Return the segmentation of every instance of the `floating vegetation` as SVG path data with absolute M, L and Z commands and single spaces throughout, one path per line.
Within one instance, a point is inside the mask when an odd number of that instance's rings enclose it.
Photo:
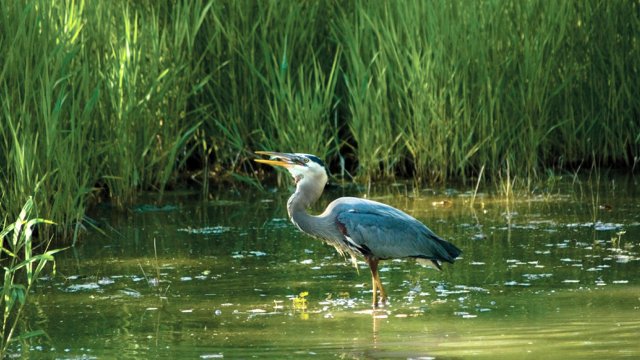
M 352 298 L 346 293 L 342 294 L 336 298 L 331 298 L 323 300 L 318 303 L 319 305 L 323 306 L 322 310 L 327 311 L 332 308 L 351 309 L 360 307 L 363 303 L 362 299 Z
M 178 210 L 178 207 L 173 205 L 166 205 L 160 206 L 149 204 L 140 204 L 142 205 L 137 205 L 133 207 L 133 211 L 140 213 L 151 212 L 167 212 L 174 211 Z
M 180 228 L 176 231 L 186 232 L 186 233 L 202 235 L 218 235 L 222 234 L 231 230 L 231 227 L 219 226 L 207 226 L 209 227 L 197 228 Z
M 198 357 L 201 359 L 220 359 L 224 358 L 224 354 L 222 353 L 217 353 L 213 354 L 203 354 Z
M 523 274 L 523 277 L 528 280 L 537 280 L 542 279 L 549 278 L 553 276 L 553 274 L 548 273 L 545 273 L 541 274 Z
M 627 263 L 634 260 L 638 260 L 638 257 L 627 255 L 622 254 L 619 254 L 615 255 L 616 262 L 621 263 Z
M 465 319 L 468 319 L 477 318 L 477 315 L 468 313 L 469 312 L 454 312 L 454 315 L 459 316 Z
M 239 206 L 244 204 L 244 203 L 240 201 L 228 200 L 223 200 L 217 199 L 219 200 L 211 200 L 207 203 L 211 206 Z
M 133 289 L 128 288 L 120 290 L 120 293 L 129 297 L 136 298 L 138 298 L 142 296 L 142 294 L 138 291 Z
M 460 285 L 454 285 L 452 289 L 448 289 L 445 284 L 438 284 L 434 289 L 436 293 L 437 293 L 439 297 L 446 297 L 450 295 L 464 294 L 473 293 L 473 292 L 478 293 L 489 293 L 489 290 L 479 287 Z
M 262 257 L 267 256 L 267 253 L 260 251 L 253 250 L 251 251 L 237 251 L 232 253 L 231 257 L 235 259 L 241 259 L 247 257 Z
M 77 284 L 71 285 L 64 289 L 68 292 L 89 291 L 93 291 L 96 290 L 101 289 L 100 285 L 97 284 L 99 283 L 86 283 L 82 284 Z
M 307 296 L 310 294 L 306 291 L 304 291 L 293 297 L 291 297 L 292 305 L 294 310 L 302 311 L 306 311 L 308 307 L 308 303 Z
M 598 231 L 609 231 L 618 230 L 623 228 L 624 224 L 614 223 L 603 223 L 598 221 L 596 222 L 574 223 L 570 223 L 565 225 L 566 227 L 571 228 L 577 228 L 581 227 L 586 228 L 593 228 Z
M 113 278 L 105 277 L 101 277 L 97 282 L 98 285 L 103 286 L 113 284 L 115 283 L 115 280 L 111 279 Z
M 274 229 L 290 227 L 289 226 L 291 225 L 289 220 L 285 218 L 274 218 L 270 220 L 269 220 L 265 226 L 269 228 L 276 228 Z
M 282 300 L 274 300 L 274 304 L 273 306 L 274 310 L 280 310 L 284 309 L 284 304 L 283 306 L 284 301 Z

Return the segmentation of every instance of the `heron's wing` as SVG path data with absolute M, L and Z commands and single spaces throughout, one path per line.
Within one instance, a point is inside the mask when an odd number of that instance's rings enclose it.
M 440 238 L 422 223 L 402 211 L 381 203 L 362 199 L 349 198 L 335 208 L 336 218 L 343 233 L 349 242 L 366 255 L 371 255 L 382 259 L 412 257 L 451 262 L 462 252 L 452 244 Z

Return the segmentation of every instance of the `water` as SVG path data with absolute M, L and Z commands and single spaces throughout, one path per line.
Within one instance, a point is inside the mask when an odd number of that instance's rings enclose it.
M 194 194 L 171 194 L 160 207 L 145 204 L 124 213 L 103 206 L 94 215 L 108 237 L 92 231 L 79 246 L 57 255 L 57 276 L 41 279 L 28 315 L 33 328 L 44 329 L 48 335 L 14 349 L 15 355 L 28 354 L 30 358 L 132 358 L 410 358 L 414 359 L 481 358 L 593 358 L 640 357 L 640 274 L 640 201 L 634 179 L 607 181 L 597 190 L 584 184 L 567 184 L 510 200 L 481 193 L 471 209 L 469 193 L 450 190 L 407 191 L 405 186 L 380 187 L 371 197 L 403 209 L 427 224 L 437 233 L 458 245 L 465 252 L 460 260 L 440 272 L 406 261 L 382 261 L 381 278 L 390 296 L 390 305 L 372 313 L 370 274 L 363 262 L 357 271 L 331 248 L 297 231 L 286 218 L 287 189 L 269 192 L 221 190 L 216 200 L 202 201 Z M 338 195 L 360 195 L 359 189 L 329 190 L 315 210 L 320 209 Z

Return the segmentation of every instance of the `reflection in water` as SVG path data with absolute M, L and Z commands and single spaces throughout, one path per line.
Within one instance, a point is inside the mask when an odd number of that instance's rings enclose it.
M 637 334 L 640 330 L 639 268 L 640 204 L 637 194 L 618 185 L 615 194 L 603 190 L 599 197 L 610 209 L 594 215 L 590 197 L 548 195 L 511 201 L 508 210 L 501 199 L 484 195 L 475 200 L 475 209 L 469 209 L 466 195 L 453 192 L 425 196 L 385 195 L 385 201 L 426 222 L 435 231 L 464 249 L 463 258 L 440 273 L 403 260 L 381 262 L 380 276 L 390 295 L 390 305 L 376 312 L 370 311 L 370 277 L 364 262 L 356 274 L 348 262 L 320 243 L 297 232 L 286 218 L 286 191 L 275 193 L 250 193 L 241 198 L 233 194 L 210 203 L 186 197 L 169 198 L 166 211 L 134 211 L 122 214 L 105 208 L 93 216 L 114 229 L 107 238 L 95 233 L 75 248 L 57 256 L 57 276 L 42 280 L 37 302 L 31 310 L 32 328 L 42 328 L 50 335 L 14 351 L 60 358 L 265 358 L 308 357 L 376 358 L 450 358 L 455 357 L 508 358 L 530 356 L 534 358 L 603 358 L 640 356 Z M 292 299 L 307 291 L 304 317 Z M 327 201 L 344 194 L 328 194 Z M 446 199 L 448 206 L 437 206 Z

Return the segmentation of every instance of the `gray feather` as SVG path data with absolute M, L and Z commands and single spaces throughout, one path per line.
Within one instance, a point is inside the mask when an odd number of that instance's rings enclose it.
M 362 253 L 363 255 L 383 259 L 412 257 L 440 261 L 452 262 L 461 252 L 457 247 L 434 234 L 429 228 L 411 216 L 390 206 L 377 202 L 363 199 L 346 197 L 338 199 L 331 203 L 323 215 L 326 216 L 330 214 L 344 227 L 351 241 L 371 254 Z

